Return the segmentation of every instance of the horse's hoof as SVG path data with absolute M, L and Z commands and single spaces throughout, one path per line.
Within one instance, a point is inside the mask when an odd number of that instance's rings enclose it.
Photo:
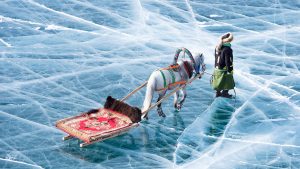
M 181 110 L 182 106 L 182 104 L 178 103 L 177 103 L 175 107 L 176 110 L 179 111 Z
M 166 117 L 166 115 L 164 114 L 162 109 L 157 109 L 159 116 Z
M 146 117 L 143 117 L 143 119 L 148 120 L 149 119 L 148 116 L 144 116 Z

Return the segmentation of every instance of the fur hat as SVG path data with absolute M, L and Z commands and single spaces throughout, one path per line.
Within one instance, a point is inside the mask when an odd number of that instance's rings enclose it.
M 228 43 L 232 42 L 233 38 L 233 34 L 230 32 L 227 33 L 221 36 L 222 43 Z
M 229 32 L 225 34 L 220 37 L 220 41 L 218 43 L 216 47 L 216 50 L 217 54 L 220 52 L 221 48 L 224 43 L 228 43 L 232 42 L 233 38 L 233 34 L 230 32 Z

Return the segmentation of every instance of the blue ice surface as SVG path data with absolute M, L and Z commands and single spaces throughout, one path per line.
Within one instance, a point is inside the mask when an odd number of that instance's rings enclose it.
M 138 0 L 134 1 L 112 0 L 65 0 L 1 0 L 0 5 L 0 156 L 0 168 L 147 168 L 168 168 L 251 169 L 300 168 L 300 70 L 300 1 L 255 0 L 251 1 L 233 0 L 210 0 L 158 1 Z M 235 37 L 232 46 L 234 53 L 234 75 L 236 82 L 236 100 L 214 98 L 214 92 L 210 86 L 210 75 L 206 75 L 188 87 L 188 97 L 181 112 L 175 112 L 170 99 L 162 105 L 167 118 L 160 118 L 155 110 L 150 112 L 149 121 L 143 121 L 140 126 L 123 135 L 83 148 L 79 148 L 78 140 L 61 141 L 61 137 L 66 135 L 54 127 L 56 121 L 95 108 L 101 107 L 109 94 L 119 99 L 147 79 L 154 69 L 170 65 L 176 48 L 185 47 L 194 53 L 201 52 L 205 54 L 208 72 L 212 72 L 214 60 L 213 51 L 221 34 L 232 31 Z M 128 103 L 141 107 L 144 97 L 145 89 L 132 97 Z

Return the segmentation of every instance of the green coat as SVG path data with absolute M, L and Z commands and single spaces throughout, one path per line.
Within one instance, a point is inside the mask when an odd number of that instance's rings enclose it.
M 227 90 L 234 89 L 235 85 L 234 79 L 233 76 L 233 72 L 229 73 L 227 73 L 227 70 L 217 69 L 215 69 L 213 74 L 212 77 L 212 86 L 214 90 Z

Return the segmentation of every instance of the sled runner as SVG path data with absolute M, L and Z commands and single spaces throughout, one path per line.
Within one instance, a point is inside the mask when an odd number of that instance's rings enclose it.
M 122 99 L 120 100 L 115 99 L 108 95 L 104 108 L 90 110 L 90 111 L 77 116 L 71 117 L 57 121 L 56 127 L 70 135 L 63 137 L 63 140 L 67 140 L 73 138 L 77 138 L 83 141 L 79 146 L 82 147 L 114 137 L 115 137 L 128 131 L 133 128 L 138 126 L 140 121 L 145 117 L 146 117 L 149 111 L 154 108 L 176 92 L 192 82 L 193 81 L 201 76 L 204 73 L 198 74 L 184 84 L 176 88 L 162 98 L 157 102 L 149 107 L 146 111 L 142 112 L 139 108 L 131 106 L 123 102 L 135 93 L 147 85 L 147 81 L 145 82 Z

